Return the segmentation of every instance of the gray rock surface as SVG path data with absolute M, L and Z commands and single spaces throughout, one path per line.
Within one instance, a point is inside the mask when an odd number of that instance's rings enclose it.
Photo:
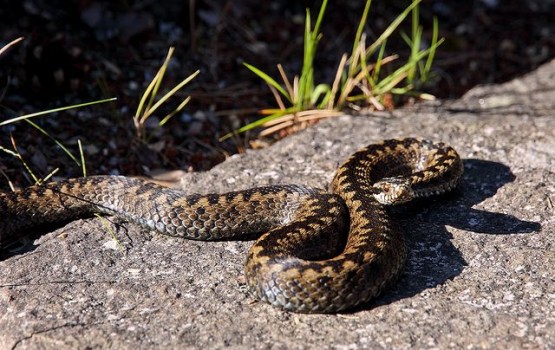
M 298 349 L 302 348 L 371 349 L 450 348 L 555 349 L 555 60 L 527 76 L 502 85 L 478 87 L 459 100 L 427 104 L 390 113 L 332 118 L 261 151 L 234 156 L 207 173 L 190 174 L 181 183 L 186 192 L 224 191 L 266 184 L 295 183 L 325 187 L 340 162 L 357 148 L 386 137 L 418 136 L 446 141 L 457 149 L 465 161 L 465 173 L 460 190 L 454 195 L 409 207 L 398 216 L 406 232 L 410 253 L 407 269 L 398 283 L 377 300 L 352 312 L 336 315 L 304 315 L 288 313 L 255 301 L 246 294 L 242 266 L 251 242 L 196 242 L 153 235 L 131 224 L 111 225 L 124 249 L 120 251 L 100 219 L 78 220 L 38 238 L 36 248 L 0 260 L 0 349 L 151 348 L 255 348 Z

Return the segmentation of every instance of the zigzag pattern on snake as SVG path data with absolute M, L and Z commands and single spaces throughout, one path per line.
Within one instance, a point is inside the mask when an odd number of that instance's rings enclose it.
M 330 191 L 293 185 L 262 187 L 222 194 L 186 195 L 180 191 L 159 186 L 139 179 L 117 176 L 96 176 L 66 180 L 0 194 L 0 246 L 18 239 L 30 228 L 41 224 L 61 222 L 98 213 L 116 215 L 149 229 L 168 235 L 200 240 L 227 239 L 254 233 L 263 233 L 249 251 L 245 269 L 250 292 L 257 298 L 284 309 L 299 312 L 324 313 L 341 311 L 366 302 L 377 295 L 399 275 L 406 260 L 406 250 L 402 232 L 388 214 L 385 205 L 406 202 L 414 198 L 444 193 L 456 186 L 462 173 L 462 161 L 454 149 L 444 144 L 413 138 L 388 140 L 368 146 L 356 152 L 340 166 L 330 186 Z

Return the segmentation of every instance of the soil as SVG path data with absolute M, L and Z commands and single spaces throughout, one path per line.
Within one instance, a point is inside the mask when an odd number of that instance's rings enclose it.
M 138 2 L 78 0 L 24 0 L 19 2 L 5 1 L 0 10 L 0 47 L 22 35 L 25 40 L 0 56 L 0 69 L 2 120 L 47 109 L 116 96 L 118 101 L 36 118 L 35 122 L 74 154 L 78 154 L 78 139 L 83 144 L 88 174 L 150 175 L 175 169 L 187 171 L 206 170 L 233 154 L 252 146 L 253 133 L 221 142 L 221 136 L 259 117 L 257 111 L 264 107 L 276 107 L 272 95 L 263 82 L 244 67 L 242 62 L 248 62 L 277 78 L 276 64 L 281 63 L 290 74 L 301 71 L 305 8 L 310 8 L 315 17 L 320 1 L 166 1 L 163 6 L 151 0 Z M 475 85 L 502 82 L 530 71 L 555 55 L 554 1 L 513 0 L 501 2 L 483 0 L 471 2 L 423 1 L 420 10 L 425 39 L 430 40 L 432 17 L 438 17 L 441 35 L 445 40 L 436 57 L 434 71 L 438 77 L 424 90 L 442 99 L 457 98 Z M 54 177 L 79 176 L 83 171 L 53 140 L 25 122 L 0 127 L 0 146 L 12 150 L 16 147 L 26 165 L 17 158 L 0 150 L 0 189 L 7 189 L 8 185 L 25 186 L 33 182 L 27 166 L 40 178 L 59 168 Z M 332 81 L 341 53 L 348 52 L 364 5 L 363 1 L 330 2 L 324 21 L 315 72 L 317 81 Z M 142 93 L 160 66 L 170 46 L 177 48 L 162 88 L 167 90 L 197 69 L 202 73 L 149 122 L 148 140 L 138 141 L 132 119 Z M 370 41 L 376 38 L 407 5 L 407 1 L 373 2 L 366 30 Z M 187 95 L 192 96 L 192 102 L 163 128 L 157 128 L 157 122 Z M 407 46 L 398 34 L 388 42 L 388 54 L 400 54 L 400 62 L 409 54 Z M 408 99 L 394 99 L 395 106 L 415 102 Z M 401 28 L 408 33 L 411 24 L 407 21 Z

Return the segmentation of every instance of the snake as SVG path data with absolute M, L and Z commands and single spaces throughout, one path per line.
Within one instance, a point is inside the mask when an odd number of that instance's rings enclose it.
M 463 171 L 463 163 L 456 151 L 448 144 L 417 138 L 388 139 L 368 145 L 352 154 L 337 170 L 328 190 L 300 185 L 275 185 L 217 194 L 187 194 L 181 190 L 165 187 L 139 178 L 111 175 L 100 175 L 70 179 L 33 186 L 10 192 L 0 192 L 0 248 L 20 239 L 36 226 L 57 224 L 96 214 L 114 215 L 149 230 L 172 236 L 196 240 L 231 240 L 259 233 L 258 238 L 249 250 L 245 265 L 246 284 L 251 295 L 276 307 L 299 313 L 334 313 L 354 308 L 369 302 L 398 279 L 408 258 L 403 230 L 390 211 L 391 206 L 447 192 L 456 187 Z

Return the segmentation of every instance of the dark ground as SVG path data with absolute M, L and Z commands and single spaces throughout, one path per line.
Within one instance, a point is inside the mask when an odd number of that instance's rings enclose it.
M 63 1 L 25 0 L 20 2 L 6 1 L 0 7 L 0 47 L 22 35 L 26 40 L 0 57 L 1 77 L 1 120 L 58 106 L 117 96 L 117 102 L 35 119 L 37 123 L 77 154 L 77 138 L 83 142 L 89 174 L 147 174 L 156 169 L 203 170 L 244 149 L 249 142 L 237 139 L 221 143 L 217 138 L 255 118 L 257 109 L 274 105 L 271 95 L 263 83 L 241 64 L 246 61 L 276 76 L 275 64 L 282 63 L 288 72 L 300 71 L 304 9 L 307 5 L 316 14 L 320 1 L 189 1 L 143 2 L 70 0 Z M 456 98 L 475 85 L 505 81 L 530 71 L 555 55 L 554 2 L 513 0 L 497 4 L 493 1 L 454 2 L 450 1 L 424 1 L 421 7 L 422 21 L 429 39 L 432 16 L 438 16 L 441 34 L 446 40 L 437 54 L 435 70 L 439 78 L 427 91 L 441 98 Z M 172 86 L 198 68 L 202 72 L 185 90 L 194 98 L 185 111 L 162 130 L 151 130 L 152 139 L 146 144 L 136 141 L 131 119 L 142 92 L 160 65 L 170 45 L 176 46 L 176 54 L 168 73 L 167 85 Z M 317 81 L 331 81 L 341 53 L 350 50 L 351 40 L 364 5 L 363 1 L 330 1 L 323 27 L 324 37 L 321 41 L 316 67 Z M 53 142 L 25 122 L 0 128 L 0 145 L 11 149 L 11 134 L 28 165 L 41 177 L 58 167 L 62 170 L 56 176 L 77 176 L 81 171 Z M 408 1 L 373 1 L 367 28 L 370 39 L 375 38 L 407 5 Z M 7 188 L 8 180 L 21 187 L 31 182 L 20 161 L 0 151 L 1 188 Z M 398 36 L 387 45 L 390 53 L 408 54 L 406 46 Z M 396 101 L 401 105 L 411 101 Z

